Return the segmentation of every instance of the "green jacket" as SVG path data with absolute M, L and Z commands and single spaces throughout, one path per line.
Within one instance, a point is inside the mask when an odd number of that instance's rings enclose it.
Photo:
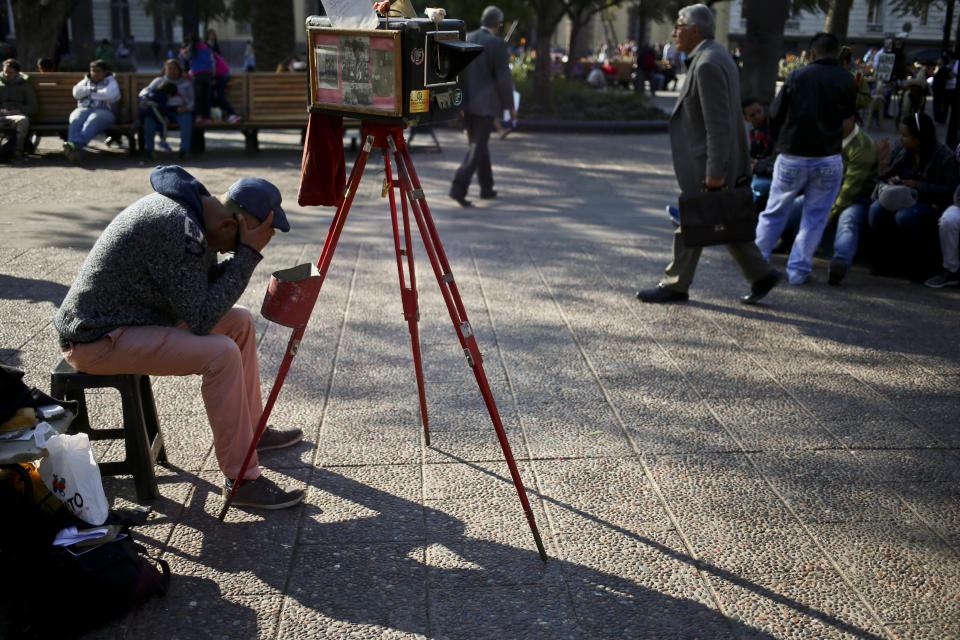
M 37 103 L 35 93 L 33 87 L 24 75 L 20 74 L 17 79 L 7 84 L 0 75 L 0 109 L 14 109 L 27 116 L 32 116 L 37 110 Z
M 878 172 L 878 156 L 876 148 L 871 138 L 861 129 L 842 150 L 842 156 L 844 171 L 841 187 L 830 213 L 831 218 L 838 215 L 858 198 L 871 198 Z

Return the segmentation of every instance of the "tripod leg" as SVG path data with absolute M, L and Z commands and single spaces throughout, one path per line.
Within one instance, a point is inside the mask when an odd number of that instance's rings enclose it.
M 243 476 L 248 468 L 260 438 L 265 430 L 271 413 L 306 329 L 305 325 L 293 331 L 269 396 L 259 420 L 243 463 L 231 490 L 217 518 L 222 522 L 232 503 L 236 492 L 243 482 Z M 366 162 L 374 143 L 374 136 L 368 136 L 361 153 L 355 162 L 347 186 L 347 193 L 339 205 L 330 226 L 318 264 L 318 269 L 321 279 L 321 288 L 342 230 L 364 171 Z
M 404 318 L 407 322 L 411 338 L 411 346 L 418 392 L 420 416 L 424 431 L 426 445 L 430 446 L 429 420 L 427 410 L 418 325 L 419 317 L 418 296 L 409 227 L 409 217 L 406 197 L 401 188 L 401 201 L 403 213 L 403 247 L 401 243 L 395 193 L 395 187 L 389 154 L 384 150 L 384 154 L 386 189 L 389 199 L 392 227 Z M 407 287 L 403 260 L 406 255 L 410 283 Z
M 347 186 L 347 191 L 344 198 L 341 202 L 329 228 L 317 265 L 318 271 L 321 278 L 321 287 L 332 259 L 348 214 L 351 207 L 364 172 L 366 164 L 374 144 L 374 136 L 368 135 L 351 171 Z
M 459 340 L 469 365 L 472 369 L 482 397 L 490 417 L 540 556 L 543 561 L 548 560 L 545 549 L 497 407 L 482 364 L 482 358 L 446 256 L 413 165 L 401 134 L 390 136 L 388 143 L 395 157 L 402 190 L 410 194 L 410 204 L 425 248 Z

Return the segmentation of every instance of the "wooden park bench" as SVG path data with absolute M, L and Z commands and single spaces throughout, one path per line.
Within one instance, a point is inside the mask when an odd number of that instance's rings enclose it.
M 305 134 L 307 119 L 308 77 L 302 73 L 253 72 L 233 75 L 227 87 L 227 99 L 241 118 L 240 122 L 231 123 L 220 121 L 194 125 L 190 152 L 199 153 L 205 150 L 205 131 L 238 130 L 244 135 L 246 151 L 254 152 L 258 151 L 258 131 L 263 130 L 298 130 Z M 55 134 L 66 140 L 70 112 L 77 106 L 71 88 L 84 77 L 82 71 L 31 75 L 30 79 L 36 91 L 39 111 L 31 120 L 31 135 L 38 137 Z M 106 131 L 106 135 L 127 139 L 130 154 L 143 147 L 142 126 L 139 120 L 139 92 L 157 77 L 159 73 L 116 73 L 121 92 L 117 124 Z M 359 121 L 345 118 L 344 127 L 359 129 Z M 169 130 L 176 130 L 178 125 L 170 123 Z M 358 141 L 354 138 L 351 146 L 355 148 Z
M 41 137 L 49 135 L 57 135 L 66 141 L 69 124 L 69 116 L 77 106 L 77 102 L 72 93 L 73 88 L 84 76 L 84 72 L 59 72 L 55 73 L 29 73 L 29 79 L 35 90 L 39 111 L 30 118 L 30 136 L 38 142 Z M 131 99 L 131 74 L 115 74 L 121 91 L 121 99 L 116 113 L 117 123 L 105 132 L 108 136 L 127 139 L 129 152 L 133 154 L 136 150 L 135 136 L 137 127 L 136 120 L 136 101 Z

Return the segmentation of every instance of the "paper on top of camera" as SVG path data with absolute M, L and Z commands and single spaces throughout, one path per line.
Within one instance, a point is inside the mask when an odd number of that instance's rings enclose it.
M 379 26 L 379 20 L 371 0 L 321 0 L 333 28 L 352 29 L 361 29 L 374 30 Z

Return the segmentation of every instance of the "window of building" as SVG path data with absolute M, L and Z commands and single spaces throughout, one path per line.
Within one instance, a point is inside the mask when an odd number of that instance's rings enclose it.
M 868 7 L 867 22 L 869 24 L 874 24 L 882 22 L 883 14 L 883 0 L 867 0 Z

